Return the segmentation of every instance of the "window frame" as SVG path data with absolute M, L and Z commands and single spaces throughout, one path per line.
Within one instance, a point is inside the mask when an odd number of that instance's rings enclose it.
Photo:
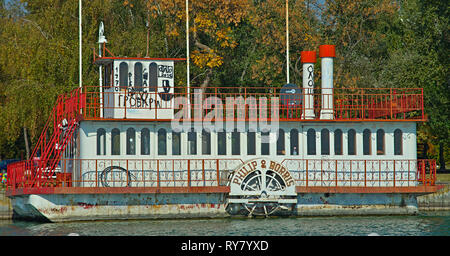
M 113 128 L 111 131 L 111 155 L 121 155 L 121 145 L 120 139 L 121 141 L 120 130 L 117 128 Z
M 347 151 L 347 155 L 357 155 L 357 150 L 356 137 L 356 133 L 355 129 L 349 129 L 347 132 L 347 146 L 348 144 Z
M 317 154 L 316 139 L 316 133 L 315 129 L 311 128 L 310 127 L 307 131 L 306 135 L 307 139 L 307 146 L 306 144 L 307 150 L 307 155 L 315 155 Z

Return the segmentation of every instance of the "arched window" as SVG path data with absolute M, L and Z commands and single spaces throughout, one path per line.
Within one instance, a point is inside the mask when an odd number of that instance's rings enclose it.
M 104 76 L 104 84 L 105 88 L 110 88 L 111 86 L 111 66 L 113 65 L 109 64 L 107 65 L 105 65 L 104 71 L 105 69 Z
M 145 128 L 144 127 L 141 131 L 141 155 L 150 155 L 150 134 L 149 129 Z
M 261 155 L 269 155 L 270 153 L 270 146 L 269 142 L 270 138 L 270 133 L 268 132 L 261 132 Z
M 187 152 L 191 155 L 196 155 L 197 153 L 197 134 L 194 129 L 195 128 L 191 128 L 191 129 L 188 133 L 188 148 L 189 152 Z
M 329 134 L 329 130 L 327 129 L 322 129 L 321 132 L 321 155 L 330 155 L 330 145 Z
M 126 134 L 126 154 L 129 155 L 135 155 L 136 152 L 135 147 L 136 143 L 135 138 L 135 129 L 133 128 L 128 128 Z
M 202 154 L 206 155 L 210 155 L 211 153 L 211 133 L 203 129 L 202 132 Z
M 348 155 L 356 155 L 356 131 L 354 129 L 350 129 L 348 132 L 348 139 L 347 137 L 348 145 Z
M 165 129 L 162 128 L 158 130 L 158 155 L 166 155 L 167 153 L 167 134 Z
M 106 132 L 103 128 L 99 128 L 97 131 L 97 155 L 106 155 Z
M 383 129 L 378 129 L 377 132 L 377 155 L 384 155 L 385 153 L 385 133 Z
M 226 141 L 226 132 L 224 131 L 222 131 L 217 133 L 218 142 L 217 147 L 218 145 L 218 155 L 226 155 L 226 146 L 227 148 Z
M 308 129 L 307 134 L 307 154 L 310 155 L 315 155 L 316 153 L 316 140 L 315 135 L 316 137 L 315 130 L 311 128 L 312 129 Z
M 403 153 L 403 144 L 402 131 L 400 129 L 396 129 L 394 132 L 394 155 L 402 155 Z
M 119 86 L 122 87 L 127 88 L 128 86 L 128 64 L 125 62 L 121 62 L 119 66 Z
M 283 129 L 279 129 L 278 131 L 277 148 L 277 155 L 284 155 L 286 154 L 285 149 L 285 133 Z
M 240 155 L 240 132 L 235 128 L 231 135 L 232 135 L 231 139 L 232 147 L 232 155 Z
M 153 62 L 149 64 L 149 91 L 156 91 L 156 89 L 158 85 L 158 65 L 154 62 Z
M 114 128 L 111 132 L 111 154 L 114 155 L 120 155 L 120 130 L 116 128 Z
M 256 132 L 252 131 L 248 131 L 247 134 L 247 155 L 256 155 Z
M 334 150 L 335 155 L 342 155 L 343 153 L 343 147 L 342 140 L 343 134 L 341 129 L 338 129 L 334 131 Z
M 143 67 L 142 63 L 138 62 L 134 64 L 134 86 L 136 90 L 142 91 L 143 89 L 142 85 L 143 81 Z
M 290 151 L 291 155 L 298 155 L 299 153 L 299 143 L 298 130 L 296 129 L 292 129 L 290 132 Z
M 179 132 L 172 131 L 172 155 L 181 155 L 181 133 Z
M 371 131 L 369 129 L 365 129 L 363 132 L 363 154 L 366 155 L 371 155 Z

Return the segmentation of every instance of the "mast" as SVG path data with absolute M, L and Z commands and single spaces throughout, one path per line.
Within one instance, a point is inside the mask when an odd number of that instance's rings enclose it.
M 189 48 L 189 17 L 188 12 L 189 2 L 190 1 L 186 0 L 186 44 L 186 57 L 187 63 L 186 61 L 187 69 L 187 87 L 188 107 L 188 118 L 190 118 L 191 114 L 190 95 L 190 70 L 189 63 L 190 65 Z
M 288 85 L 290 81 L 289 68 L 289 21 L 288 8 L 289 10 L 288 4 L 288 0 L 286 0 L 286 67 L 287 79 L 287 83 Z
M 79 85 L 81 91 L 82 89 L 82 2 L 83 1 L 79 0 Z

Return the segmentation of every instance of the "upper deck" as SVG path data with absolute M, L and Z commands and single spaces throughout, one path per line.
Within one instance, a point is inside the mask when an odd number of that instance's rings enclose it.
M 419 88 L 336 88 L 333 81 L 333 60 L 335 56 L 335 45 L 321 45 L 318 50 L 321 61 L 321 78 L 314 78 L 314 66 L 317 60 L 315 51 L 301 51 L 301 58 L 303 70 L 302 85 L 289 84 L 277 86 L 243 86 L 239 87 L 231 86 L 201 88 L 187 86 L 175 87 L 175 62 L 186 60 L 182 58 L 139 58 L 117 57 L 106 48 L 105 41 L 99 40 L 99 53 L 93 52 L 93 63 L 99 65 L 99 86 L 84 86 L 82 90 L 71 95 L 78 97 L 80 112 L 85 120 L 169 121 L 173 119 L 195 121 L 315 121 L 337 122 L 346 121 L 426 121 L 423 104 L 423 89 Z M 320 87 L 314 85 L 316 80 L 320 80 Z
M 423 104 L 423 88 L 352 88 L 316 89 L 306 92 L 300 89 L 290 91 L 275 87 L 209 87 L 203 90 L 199 88 L 191 88 L 189 93 L 186 87 L 173 88 L 173 93 L 162 93 L 157 91 L 137 90 L 135 88 L 119 87 L 109 90 L 96 86 L 84 86 L 82 94 L 80 88 L 65 96 L 66 100 L 60 102 L 60 108 L 79 108 L 76 112 L 81 114 L 82 119 L 87 120 L 168 121 L 177 118 L 185 120 L 200 121 L 207 119 L 211 121 L 300 121 L 304 122 L 319 121 L 333 122 L 354 121 L 426 121 Z M 321 112 L 327 109 L 333 115 L 324 116 Z M 328 90 L 326 94 L 322 92 Z

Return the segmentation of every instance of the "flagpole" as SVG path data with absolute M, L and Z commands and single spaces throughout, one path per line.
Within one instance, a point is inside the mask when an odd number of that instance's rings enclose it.
M 79 85 L 81 91 L 82 89 L 82 2 L 83 1 L 79 0 Z
M 290 81 L 289 68 L 289 25 L 288 4 L 288 0 L 286 0 L 286 61 L 287 83 L 288 85 Z
M 189 48 L 189 16 L 188 14 L 189 2 L 190 1 L 186 0 L 186 44 L 186 50 L 187 78 L 187 87 L 188 107 L 188 118 L 190 118 L 191 114 L 190 94 L 190 70 L 189 63 L 190 65 Z

